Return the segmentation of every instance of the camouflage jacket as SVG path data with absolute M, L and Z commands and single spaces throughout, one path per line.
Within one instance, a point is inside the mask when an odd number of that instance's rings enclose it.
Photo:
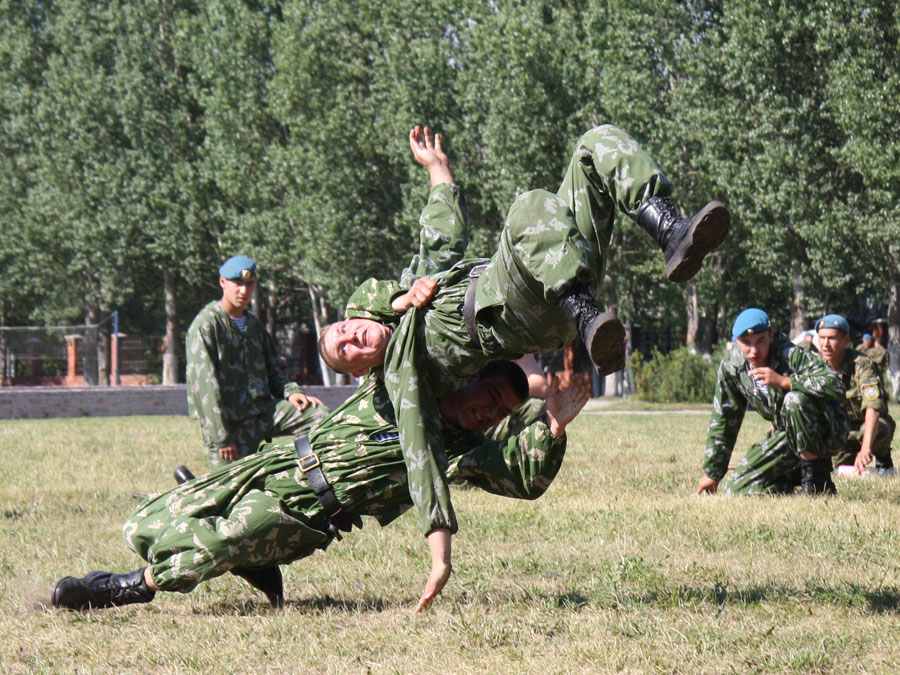
M 888 418 L 888 396 L 885 390 L 878 366 L 870 359 L 855 349 L 847 348 L 843 363 L 837 374 L 841 379 L 846 389 L 846 393 L 842 405 L 847 413 L 849 421 L 857 428 L 864 422 L 865 410 L 874 409 L 883 417 Z
M 736 343 L 719 365 L 712 413 L 707 434 L 704 469 L 706 475 L 715 480 L 721 480 L 727 472 L 728 464 L 746 411 L 749 407 L 780 429 L 782 422 L 780 413 L 787 390 L 769 387 L 765 393 L 759 389 L 749 375 L 751 367 Z M 808 350 L 793 344 L 783 333 L 776 333 L 770 348 L 768 367 L 783 375 L 790 376 L 792 391 L 828 400 L 841 400 L 845 393 L 844 384 L 819 357 Z
M 252 419 L 265 410 L 271 400 L 285 398 L 302 390 L 298 385 L 287 380 L 281 368 L 275 342 L 255 315 L 246 311 L 247 322 L 243 334 L 235 325 L 218 301 L 213 301 L 200 311 L 189 328 L 186 339 L 186 378 L 189 415 L 200 420 L 202 434 L 207 447 L 220 448 L 231 444 L 231 434 L 246 420 Z
M 312 430 L 309 436 L 311 446 L 321 461 L 323 470 L 341 502 L 356 514 L 373 516 L 384 526 L 414 505 L 419 506 L 419 519 L 425 533 L 436 527 L 449 527 L 455 532 L 457 528 L 449 498 L 444 490 L 437 490 L 439 497 L 422 509 L 422 494 L 432 491 L 433 468 L 447 480 L 464 479 L 494 494 L 525 499 L 535 499 L 547 489 L 559 470 L 565 453 L 566 437 L 553 438 L 544 415 L 517 435 L 504 440 L 489 440 L 482 432 L 470 432 L 439 420 L 437 426 L 445 452 L 431 464 L 411 456 L 400 444 L 394 407 L 381 379 L 369 374 L 353 395 Z M 292 444 L 291 438 L 274 444 Z

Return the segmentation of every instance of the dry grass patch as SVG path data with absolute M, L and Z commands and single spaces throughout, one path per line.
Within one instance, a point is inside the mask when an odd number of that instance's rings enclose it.
M 0 672 L 453 672 L 677 672 L 893 672 L 900 661 L 897 632 L 900 603 L 898 480 L 840 480 L 838 498 L 695 498 L 707 418 L 678 411 L 662 414 L 591 414 L 572 424 L 568 456 L 558 479 L 545 496 L 534 502 L 506 500 L 464 487 L 453 493 L 462 528 L 454 540 L 454 576 L 432 612 L 421 617 L 410 614 L 428 570 L 427 548 L 411 515 L 382 530 L 373 522 L 329 549 L 285 569 L 287 609 L 271 611 L 262 596 L 231 575 L 215 579 L 188 596 L 160 594 L 152 604 L 81 614 L 41 609 L 55 578 L 96 568 L 126 571 L 141 565 L 121 540 L 120 526 L 136 502 L 130 495 L 172 486 L 171 470 L 180 462 L 202 471 L 206 462 L 195 425 L 185 418 L 159 417 L 4 422 L 0 430 L 5 468 L 0 487 Z M 734 460 L 766 430 L 763 422 L 749 415 Z

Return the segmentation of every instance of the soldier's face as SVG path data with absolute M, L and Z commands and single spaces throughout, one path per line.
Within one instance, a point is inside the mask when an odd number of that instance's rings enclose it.
M 523 401 L 515 394 L 512 386 L 504 378 L 495 376 L 490 378 L 470 378 L 459 388 L 455 408 L 456 424 L 464 429 L 474 431 L 486 429 L 498 423 L 522 405 Z
M 322 344 L 322 356 L 335 371 L 343 373 L 350 373 L 357 377 L 364 375 L 373 367 L 383 363 L 386 349 L 392 334 L 392 329 L 378 322 L 367 319 L 355 318 L 330 324 Z
M 242 315 L 251 302 L 257 286 L 257 281 L 255 277 L 246 280 L 230 280 L 220 276 L 219 282 L 223 292 L 222 301 L 222 305 L 227 312 L 236 316 Z
M 850 335 L 838 329 L 830 328 L 818 329 L 818 334 L 819 350 L 825 360 L 829 362 L 842 363 L 845 351 L 850 339 Z
M 753 368 L 765 366 L 768 362 L 768 357 L 773 337 L 772 331 L 768 330 L 764 332 L 741 336 L 737 338 L 737 343 L 747 360 Z

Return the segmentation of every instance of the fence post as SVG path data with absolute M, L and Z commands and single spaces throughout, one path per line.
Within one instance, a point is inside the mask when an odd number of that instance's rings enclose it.
M 111 386 L 120 386 L 119 367 L 119 362 L 118 358 L 119 352 L 119 339 L 118 310 L 113 310 L 113 329 L 111 339 Z
M 65 336 L 67 357 L 67 372 L 65 380 L 66 386 L 76 386 L 77 382 L 77 376 L 78 340 L 82 339 L 82 336 L 74 334 Z

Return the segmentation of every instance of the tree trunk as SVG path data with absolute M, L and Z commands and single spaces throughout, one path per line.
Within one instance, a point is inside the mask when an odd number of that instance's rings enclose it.
M 176 290 L 176 274 L 168 269 L 163 272 L 165 312 L 165 331 L 162 370 L 162 385 L 175 385 L 178 381 L 179 364 L 177 344 L 177 313 Z
M 265 323 L 266 329 L 274 340 L 276 336 L 277 320 L 276 318 L 277 314 L 276 310 L 278 302 L 277 294 L 274 288 L 271 287 L 266 289 L 266 298 L 267 310 Z
M 104 344 L 105 340 L 98 329 L 99 318 L 99 309 L 93 303 L 87 303 L 85 308 L 86 312 L 85 317 L 85 343 L 82 356 L 83 362 L 83 375 L 85 385 L 92 386 L 100 384 L 109 385 L 108 370 L 106 363 L 108 352 Z
M 891 276 L 889 283 L 888 322 L 888 344 L 887 348 L 889 353 L 888 374 L 887 378 L 891 397 L 895 399 L 900 397 L 900 276 L 895 271 Z
M 322 327 L 328 324 L 327 310 L 322 287 L 314 284 L 307 285 L 311 302 L 314 325 L 317 338 L 321 335 Z M 322 377 L 323 385 L 332 387 L 335 383 L 334 373 L 317 352 Z
M 691 353 L 697 353 L 700 333 L 700 318 L 698 297 L 696 285 L 693 281 L 686 282 L 687 301 L 687 321 L 686 344 Z
M 9 385 L 8 374 L 8 353 L 7 332 L 4 330 L 0 330 L 0 387 Z M 0 328 L 6 328 L 6 301 L 0 298 Z
M 791 318 L 790 337 L 792 338 L 807 329 L 806 321 L 805 292 L 805 288 L 801 279 L 801 271 L 799 267 L 795 267 L 792 271 L 792 307 Z

